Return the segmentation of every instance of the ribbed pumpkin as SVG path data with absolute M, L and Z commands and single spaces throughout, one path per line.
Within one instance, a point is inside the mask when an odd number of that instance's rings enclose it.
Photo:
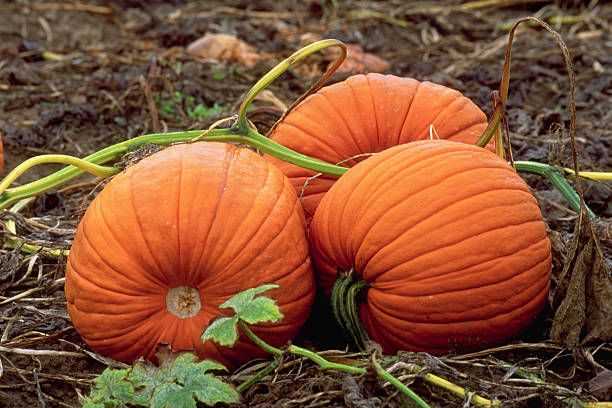
M 314 282 L 305 234 L 303 213 L 293 189 L 286 177 L 274 166 L 250 150 L 223 143 L 198 143 L 171 147 L 144 159 L 114 178 L 92 202 L 79 225 L 68 260 L 65 288 L 69 314 L 76 329 L 93 350 L 121 361 L 130 362 L 141 356 L 151 359 L 158 344 L 170 344 L 173 350 L 196 350 L 201 357 L 208 357 L 232 365 L 244 362 L 263 353 L 246 339 L 231 349 L 218 348 L 213 342 L 201 343 L 200 336 L 211 320 L 229 311 L 219 309 L 220 304 L 236 293 L 268 283 L 279 284 L 279 288 L 266 293 L 277 301 L 284 316 L 282 322 L 254 327 L 254 331 L 272 344 L 283 345 L 295 335 L 307 317 L 313 298 Z
M 453 89 L 429 82 L 420 82 L 414 79 L 373 73 L 365 75 L 355 75 L 343 81 L 323 88 L 307 98 L 285 117 L 270 135 L 272 139 L 290 148 L 315 158 L 349 167 L 364 159 L 363 154 L 379 152 L 393 146 L 432 137 L 474 144 L 487 126 L 486 116 L 472 101 Z M 308 180 L 315 173 L 288 163 L 269 157 L 290 179 L 301 198 L 307 220 L 312 217 L 322 197 L 334 182 L 334 178 L 320 177 Z
M 437 353 L 481 347 L 501 342 L 515 335 L 529 325 L 543 305 L 547 296 L 551 266 L 551 247 L 538 204 L 526 184 L 508 164 L 489 151 L 467 144 L 440 140 L 416 142 L 393 147 L 358 164 L 341 177 L 324 197 L 316 212 L 310 228 L 311 254 L 323 288 L 329 293 L 337 278 L 344 272 L 352 271 L 354 281 L 366 283 L 359 308 L 359 318 L 370 337 L 382 345 L 385 351 L 407 350 Z

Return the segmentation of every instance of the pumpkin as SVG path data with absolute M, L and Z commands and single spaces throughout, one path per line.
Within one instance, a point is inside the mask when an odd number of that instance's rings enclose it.
M 323 288 L 329 295 L 337 279 L 352 279 L 352 284 L 363 288 L 360 295 L 334 301 L 351 305 L 357 297 L 362 299 L 354 314 L 371 339 L 379 343 L 388 354 L 399 350 L 422 351 L 439 354 L 454 350 L 466 350 L 497 344 L 514 336 L 527 327 L 543 306 L 547 297 L 551 267 L 551 246 L 538 204 L 527 185 L 510 165 L 488 150 L 471 145 L 449 141 L 435 140 L 399 145 L 371 157 L 352 168 L 335 183 L 320 203 L 310 227 L 311 254 Z
M 308 250 L 303 213 L 296 195 L 287 178 L 274 166 L 252 151 L 227 144 L 203 142 L 173 146 L 142 160 L 114 178 L 91 203 L 79 225 L 68 259 L 65 288 L 69 314 L 76 329 L 93 350 L 121 361 L 130 362 L 142 356 L 154 360 L 157 344 L 168 344 L 174 351 L 195 350 L 200 357 L 211 358 L 230 365 L 240 364 L 264 353 L 246 339 L 240 340 L 233 349 L 220 348 L 212 342 L 202 343 L 200 336 L 214 318 L 229 313 L 219 305 L 238 292 L 269 283 L 281 286 L 267 293 L 277 301 L 284 318 L 280 323 L 255 326 L 253 331 L 272 344 L 281 346 L 294 337 L 306 319 L 313 299 L 314 281 Z
M 457 91 L 431 82 L 420 82 L 414 79 L 373 73 L 365 75 L 355 75 L 343 81 L 323 88 L 303 101 L 282 120 L 270 134 L 270 138 L 298 152 L 332 163 L 338 163 L 349 168 L 363 159 L 366 154 L 379 152 L 393 146 L 432 137 L 474 144 L 486 127 L 487 121 L 485 114 L 470 100 Z M 311 218 L 322 197 L 336 179 L 329 177 L 312 178 L 314 172 L 269 157 L 289 178 L 301 198 L 307 219 Z

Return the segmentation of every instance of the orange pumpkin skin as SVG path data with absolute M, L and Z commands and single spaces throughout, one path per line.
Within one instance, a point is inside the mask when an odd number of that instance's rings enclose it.
M 232 349 L 220 348 L 211 342 L 201 343 L 200 336 L 213 319 L 230 312 L 226 309 L 219 310 L 219 305 L 236 293 L 268 283 L 277 284 L 281 287 L 265 293 L 277 301 L 284 316 L 282 322 L 253 327 L 256 333 L 277 347 L 283 345 L 295 336 L 308 315 L 313 298 L 314 282 L 308 251 L 303 214 L 295 193 L 287 178 L 274 166 L 250 150 L 227 144 L 207 142 L 170 147 L 141 161 L 113 179 L 93 201 L 80 223 L 68 260 L 65 289 L 69 314 L 77 330 L 90 347 L 100 353 L 125 362 L 130 362 L 142 356 L 153 360 L 157 344 L 170 344 L 174 351 L 195 350 L 201 358 L 208 357 L 232 366 L 266 354 L 243 338 Z M 170 288 L 194 288 L 184 293 L 182 318 L 168 310 Z M 199 294 L 201 309 L 194 316 L 192 307 L 197 301 L 193 292 Z
M 373 73 L 365 75 L 355 75 L 342 82 L 325 87 L 307 98 L 285 117 L 269 137 L 283 145 L 312 157 L 350 167 L 365 158 L 355 156 L 379 152 L 393 146 L 432 137 L 474 144 L 486 127 L 487 121 L 485 114 L 469 99 L 456 90 L 429 82 L 420 82 L 414 79 Z M 308 180 L 315 173 L 268 156 L 288 177 L 301 198 L 307 220 L 312 217 L 322 197 L 334 182 L 334 178 L 320 177 Z
M 390 353 L 401 350 L 441 353 L 456 350 L 467 350 L 499 343 L 517 334 L 529 324 L 543 306 L 548 293 L 551 264 L 551 247 L 538 204 L 526 184 L 508 164 L 487 150 L 467 144 L 439 140 L 417 142 L 393 147 L 360 163 L 343 175 L 324 197 L 310 226 L 311 253 L 322 287 L 329 293 L 339 272 L 354 269 L 355 276 L 370 285 L 359 310 L 360 318 L 369 336 Z

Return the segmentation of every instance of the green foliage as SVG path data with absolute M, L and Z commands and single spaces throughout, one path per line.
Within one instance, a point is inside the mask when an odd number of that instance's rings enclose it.
M 225 317 L 217 319 L 207 327 L 201 338 L 203 342 L 205 341 L 212 340 L 222 346 L 231 347 L 235 344 L 238 339 L 238 332 L 237 328 L 238 318 L 234 316 L 232 317 Z
M 188 353 L 184 353 L 173 359 L 168 359 L 158 368 L 149 363 L 137 362 L 132 368 L 120 370 L 108 368 L 95 380 L 95 385 L 90 395 L 84 402 L 84 408 L 118 408 L 132 406 L 141 406 L 155 408 L 195 408 L 198 401 L 210 407 L 220 402 L 227 403 L 238 402 L 239 396 L 234 388 L 214 375 L 210 371 L 224 371 L 225 367 L 217 362 L 206 360 L 198 362 L 195 355 Z
M 181 110 L 186 113 L 189 118 L 193 120 L 205 120 L 219 115 L 223 110 L 223 106 L 215 102 L 213 106 L 209 107 L 201 103 L 197 103 L 194 97 L 190 95 L 186 95 L 179 91 L 176 91 L 172 97 L 163 99 L 158 97 L 157 102 L 161 115 L 167 118 L 174 119 L 178 117 Z
M 280 286 L 272 284 L 266 284 L 256 288 L 248 289 L 233 296 L 219 307 L 233 309 L 234 315 L 230 317 L 221 317 L 216 320 L 206 328 L 201 338 L 203 342 L 211 340 L 221 345 L 230 347 L 234 345 L 238 338 L 238 330 L 237 325 L 240 320 L 249 324 L 255 324 L 269 322 L 276 322 L 282 320 L 283 316 L 277 304 L 273 299 L 259 295 L 269 290 L 274 289 Z

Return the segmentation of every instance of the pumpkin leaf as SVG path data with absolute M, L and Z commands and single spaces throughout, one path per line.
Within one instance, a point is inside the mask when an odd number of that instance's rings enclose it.
M 274 300 L 266 297 L 259 297 L 252 300 L 248 306 L 244 308 L 239 318 L 249 324 L 254 324 L 264 322 L 275 322 L 279 321 L 283 318 L 283 314 L 281 313 L 280 309 Z
M 250 308 L 253 301 L 256 296 L 269 290 L 278 288 L 280 286 L 273 284 L 266 284 L 255 288 L 248 289 L 233 296 L 227 300 L 227 301 L 220 305 L 220 308 L 230 308 L 234 310 L 236 314 L 240 317 L 245 310 Z
M 225 317 L 219 318 L 212 322 L 205 330 L 201 337 L 202 342 L 211 340 L 220 345 L 228 347 L 232 347 L 238 339 L 238 329 L 237 331 L 238 316 L 234 316 L 232 317 Z
M 129 403 L 134 403 L 133 399 L 134 393 L 134 386 L 126 379 L 129 373 L 129 369 L 119 369 L 119 370 L 107 368 L 100 376 L 95 379 L 95 384 L 90 396 L 85 400 L 83 405 L 92 408 L 104 407 L 102 408 L 119 407 L 124 406 Z
M 209 360 L 198 361 L 197 357 L 190 353 L 182 353 L 174 358 L 165 360 L 159 368 L 145 361 L 138 361 L 132 368 L 119 370 L 107 368 L 95 381 L 95 386 L 90 396 L 84 402 L 84 406 L 88 408 L 122 408 L 128 406 L 143 406 L 157 408 L 196 408 L 198 401 L 210 406 L 220 402 L 229 403 L 238 402 L 239 396 L 236 390 L 232 386 L 214 375 L 212 371 L 227 371 L 222 364 Z
M 177 384 L 169 383 L 171 384 L 164 384 L 155 390 L 151 403 L 151 408 L 196 408 L 197 405 L 190 392 Z

